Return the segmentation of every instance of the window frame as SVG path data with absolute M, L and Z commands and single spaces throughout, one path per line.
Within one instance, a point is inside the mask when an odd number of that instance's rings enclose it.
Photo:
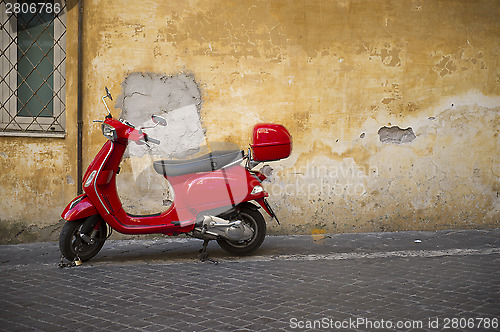
M 52 98 L 53 108 L 53 113 L 51 117 L 39 116 L 18 116 L 18 99 L 17 90 L 20 85 L 17 68 L 18 63 L 17 22 L 17 15 L 6 13 L 6 2 L 1 2 L 0 7 L 0 45 L 2 53 L 0 57 L 0 72 L 2 76 L 0 80 L 0 136 L 19 136 L 64 138 L 66 134 L 66 111 L 65 107 L 66 99 L 66 7 L 65 0 L 55 1 L 61 3 L 61 11 L 54 16 L 54 32 L 53 59 L 50 59 L 54 66 L 52 70 L 53 82 L 53 94 Z

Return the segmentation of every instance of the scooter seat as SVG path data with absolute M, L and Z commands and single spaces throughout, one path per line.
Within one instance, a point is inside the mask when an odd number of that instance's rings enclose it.
M 153 162 L 153 168 L 158 173 L 165 176 L 177 176 L 194 173 L 203 172 L 208 172 L 217 170 L 243 159 L 244 153 L 242 150 L 226 150 L 224 151 L 215 151 L 199 157 L 187 160 L 161 160 Z

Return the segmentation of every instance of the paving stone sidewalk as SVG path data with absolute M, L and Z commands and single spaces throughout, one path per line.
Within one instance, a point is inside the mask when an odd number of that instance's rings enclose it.
M 197 253 L 202 241 L 183 238 L 144 240 L 109 241 L 94 259 L 80 267 L 60 269 L 57 243 L 42 243 L 0 246 L 0 281 L 2 289 L 0 303 L 0 331 L 7 331 L 253 331 L 352 330 L 434 331 L 449 327 L 455 330 L 498 330 L 500 315 L 500 230 L 468 230 L 460 231 L 377 233 L 267 237 L 262 247 L 253 256 L 238 258 L 225 254 L 214 242 L 209 245 L 210 256 L 219 261 L 218 265 L 198 262 Z

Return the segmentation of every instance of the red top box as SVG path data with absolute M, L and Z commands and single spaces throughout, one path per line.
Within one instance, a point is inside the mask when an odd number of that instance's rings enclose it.
M 292 148 L 292 138 L 287 129 L 283 126 L 278 124 L 262 123 L 254 126 L 253 133 L 253 141 L 251 145 L 254 160 L 263 162 L 266 161 L 272 161 L 286 158 L 290 155 Z

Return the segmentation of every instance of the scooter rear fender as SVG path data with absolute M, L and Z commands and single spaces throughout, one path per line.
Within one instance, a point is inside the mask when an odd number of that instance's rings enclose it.
M 88 217 L 92 215 L 98 214 L 97 210 L 86 194 L 83 194 L 78 196 L 68 204 L 60 216 L 65 220 L 70 221 L 76 220 Z

